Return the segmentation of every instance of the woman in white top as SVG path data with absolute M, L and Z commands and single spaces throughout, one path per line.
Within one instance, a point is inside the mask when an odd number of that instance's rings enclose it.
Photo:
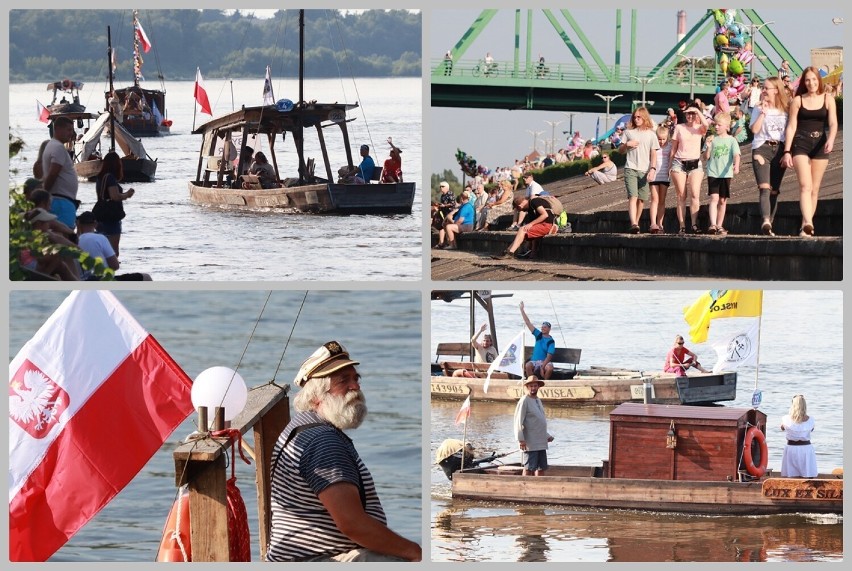
M 670 155 L 671 159 L 670 172 L 671 181 L 675 187 L 677 195 L 677 214 L 680 234 L 686 234 L 685 215 L 687 185 L 690 198 L 691 230 L 694 234 L 699 233 L 697 218 L 700 205 L 700 189 L 704 174 L 701 163 L 701 147 L 702 139 L 707 132 L 708 124 L 707 120 L 697 107 L 691 106 L 685 110 L 686 122 L 676 126 L 672 139 Z
M 786 168 L 782 162 L 789 104 L 787 93 L 780 79 L 771 76 L 765 80 L 760 103 L 754 110 L 751 120 L 751 129 L 754 136 L 752 143 L 752 165 L 759 192 L 759 201 L 762 220 L 761 230 L 764 235 L 774 236 L 772 225 L 777 206 L 777 199 Z
M 782 458 L 781 477 L 797 477 L 812 478 L 818 475 L 815 451 L 810 441 L 812 432 L 814 428 L 814 419 L 807 415 L 806 402 L 802 395 L 797 395 L 792 398 L 792 403 L 788 414 L 782 417 L 781 430 L 785 432 L 787 441 Z

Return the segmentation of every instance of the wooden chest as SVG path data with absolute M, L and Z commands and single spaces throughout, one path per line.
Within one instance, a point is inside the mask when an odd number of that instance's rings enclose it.
M 614 478 L 708 481 L 738 481 L 738 470 L 742 470 L 742 449 L 747 429 L 755 425 L 765 433 L 767 415 L 754 409 L 740 408 L 624 403 L 610 412 L 610 456 L 608 464 L 608 476 Z M 673 448 L 667 446 L 671 443 L 667 437 L 672 424 L 676 441 Z

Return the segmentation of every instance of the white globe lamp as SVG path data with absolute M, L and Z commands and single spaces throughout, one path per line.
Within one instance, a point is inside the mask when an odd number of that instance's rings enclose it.
M 204 370 L 195 378 L 191 391 L 191 400 L 196 411 L 201 407 L 207 407 L 208 413 L 212 418 L 215 407 L 224 407 L 225 422 L 231 422 L 243 409 L 247 400 L 247 388 L 244 380 L 235 370 L 222 366 L 216 366 Z

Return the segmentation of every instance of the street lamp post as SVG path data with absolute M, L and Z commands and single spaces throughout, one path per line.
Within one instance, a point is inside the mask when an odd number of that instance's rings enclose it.
M 551 153 L 555 153 L 555 127 L 564 122 L 565 121 L 553 121 L 545 120 L 544 122 L 551 126 L 552 130 L 552 133 L 550 151 Z
M 750 79 L 754 79 L 754 70 L 755 60 L 757 59 L 756 44 L 756 38 L 755 33 L 757 32 L 765 26 L 776 23 L 773 21 L 755 25 L 753 23 L 749 25 L 750 31 L 750 35 L 752 46 L 753 57 L 750 63 Z
M 611 101 L 617 98 L 622 96 L 624 94 L 610 95 L 603 95 L 599 93 L 593 94 L 606 102 L 606 125 L 605 132 L 609 132 L 610 109 L 610 105 Z
M 642 78 L 635 76 L 630 76 L 631 78 L 636 80 L 642 83 L 642 99 L 641 103 L 643 107 L 648 103 L 653 106 L 654 102 L 652 101 L 648 101 L 646 98 L 646 85 L 654 80 L 657 77 L 646 77 Z
M 534 153 L 537 149 L 536 150 L 537 140 L 538 136 L 544 133 L 544 131 L 540 131 L 526 130 L 526 132 L 533 135 L 533 143 L 532 150 Z
M 573 120 L 574 116 L 578 113 L 561 112 L 568 117 L 569 117 L 569 128 L 568 132 L 572 138 L 574 133 L 573 128 Z
M 690 62 L 690 101 L 694 101 L 694 89 L 695 83 L 694 79 L 695 75 L 695 67 L 696 63 L 706 60 L 710 56 L 686 56 L 681 54 L 677 54 L 682 58 Z

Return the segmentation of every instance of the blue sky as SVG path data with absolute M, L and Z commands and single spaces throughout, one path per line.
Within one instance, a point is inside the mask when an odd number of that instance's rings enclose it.
M 484 110 L 446 108 L 436 108 L 429 111 L 431 162 L 425 169 L 430 173 L 449 168 L 458 170 L 454 158 L 456 147 L 460 148 L 490 168 L 508 165 L 532 150 L 534 136 L 539 151 L 544 151 L 545 138 L 548 147 L 555 132 L 557 147 L 565 138 L 560 131 L 568 130 L 571 119 L 561 112 Z M 843 45 L 844 24 L 834 25 L 831 18 L 844 16 L 842 9 L 790 10 L 761 8 L 756 11 L 765 22 L 775 22 L 768 26 L 802 66 L 810 65 L 810 48 Z M 642 9 L 637 14 L 637 66 L 654 66 L 676 43 L 677 10 Z M 427 58 L 439 58 L 456 43 L 481 12 L 477 10 L 433 10 L 428 13 Z M 464 59 L 479 59 L 489 50 L 496 59 L 513 59 L 514 10 L 501 10 L 467 51 Z M 606 63 L 613 64 L 615 48 L 615 8 L 602 10 L 570 10 L 585 34 L 595 42 L 596 49 Z M 571 63 L 575 61 L 561 40 L 539 10 L 534 10 L 533 54 L 542 53 L 548 61 Z M 601 114 L 575 114 L 572 126 L 587 138 L 594 135 L 595 123 L 599 115 L 603 132 L 605 105 L 601 100 Z M 622 67 L 629 63 L 630 11 L 623 10 Z M 709 34 L 688 55 L 700 56 L 714 54 Z M 686 10 L 688 32 L 706 12 L 704 8 Z M 652 114 L 660 116 L 665 110 L 652 109 Z M 525 39 L 522 35 L 521 58 L 524 53 Z M 554 127 L 544 121 L 563 122 Z

